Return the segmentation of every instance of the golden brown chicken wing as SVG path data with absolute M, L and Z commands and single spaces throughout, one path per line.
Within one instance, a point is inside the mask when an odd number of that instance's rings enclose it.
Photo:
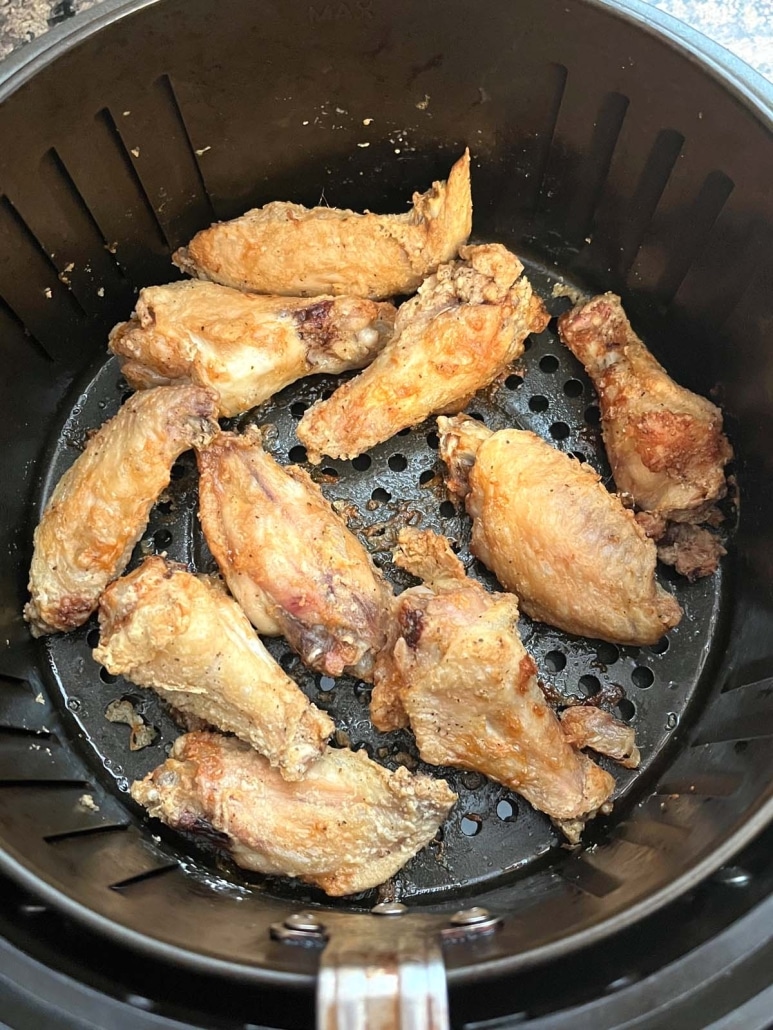
M 29 584 L 31 599 L 23 611 L 34 636 L 73 629 L 83 624 L 96 608 L 100 594 L 111 580 L 121 574 L 146 526 L 152 506 L 169 483 L 171 467 L 178 456 L 196 444 L 205 445 L 217 431 L 215 395 L 208 389 L 191 385 L 162 387 L 130 397 L 116 416 L 90 438 L 80 456 L 57 484 L 35 533 Z
M 403 767 L 392 773 L 357 751 L 327 749 L 300 781 L 288 783 L 257 753 L 240 741 L 214 734 L 190 733 L 176 740 L 170 758 L 142 781 L 134 782 L 131 795 L 156 818 L 179 830 L 218 835 L 238 866 L 265 874 L 296 877 L 320 887 L 329 895 L 338 896 L 363 891 L 384 882 L 431 840 L 457 798 L 444 781 L 410 773 Z
M 513 594 L 489 594 L 480 584 L 468 578 L 445 538 L 411 528 L 401 531 L 394 561 L 401 567 L 423 579 L 426 585 L 406 590 L 397 598 L 398 637 L 392 649 L 384 651 L 378 660 L 371 712 L 374 725 L 383 731 L 404 724 L 406 717 L 415 735 L 423 761 L 436 765 L 451 765 L 484 773 L 521 794 L 536 808 L 551 816 L 574 841 L 584 821 L 611 807 L 608 802 L 614 788 L 614 779 L 569 744 L 538 683 L 536 666 L 524 648 L 517 630 L 518 604 Z
M 184 567 L 155 556 L 147 558 L 137 570 L 110 585 L 100 599 L 100 643 L 92 654 L 109 672 L 154 690 L 173 707 L 243 739 L 259 751 L 288 780 L 299 779 L 324 748 L 335 726 L 330 718 L 314 706 L 267 652 L 238 604 L 228 596 L 219 578 L 192 575 Z
M 540 300 L 534 295 L 518 258 L 499 244 L 462 247 L 461 260 L 443 266 L 420 287 L 418 295 L 399 308 L 393 339 L 364 373 L 339 387 L 329 399 L 318 402 L 306 411 L 296 431 L 312 462 L 318 462 L 323 454 L 338 458 L 352 458 L 434 413 L 461 409 L 478 390 L 491 383 L 522 351 L 528 333 L 543 330 L 549 319 Z
M 527 615 L 572 633 L 630 645 L 653 643 L 680 621 L 682 610 L 674 599 L 655 579 L 656 548 L 617 496 L 608 492 L 593 469 L 558 451 L 529 431 L 505 430 L 495 433 L 468 417 L 439 418 L 440 452 L 449 469 L 449 488 L 462 498 L 473 521 L 472 549 L 507 589 L 516 592 Z
M 142 289 L 132 319 L 115 327 L 110 336 L 110 350 L 119 357 L 126 380 L 137 389 L 178 381 L 192 382 L 213 388 L 219 396 L 219 415 L 229 417 L 253 407 L 303 376 L 319 372 L 337 373 L 366 366 L 383 347 L 392 334 L 396 311 L 392 305 L 351 297 L 316 297 L 309 299 L 257 296 L 202 281 L 188 281 Z
M 293 203 L 275 202 L 199 232 L 187 247 L 176 251 L 173 260 L 184 272 L 229 286 L 264 293 L 303 296 L 344 294 L 379 299 L 414 292 L 423 279 L 443 262 L 452 260 L 471 232 L 472 211 L 469 150 L 452 167 L 447 182 L 437 182 L 424 194 L 414 193 L 412 211 L 401 215 L 380 215 L 323 207 L 309 209 Z
M 259 432 L 250 427 L 243 437 L 225 432 L 198 453 L 200 473 L 200 516 L 205 537 L 231 591 L 259 632 L 271 635 L 283 634 L 310 667 L 338 676 L 345 670 L 369 680 L 375 655 L 386 641 L 393 595 L 364 548 L 332 508 L 305 471 L 293 466 L 284 468 L 263 450 Z
M 717 500 L 724 496 L 727 488 L 724 467 L 732 456 L 732 449 L 722 430 L 722 413 L 714 404 L 675 383 L 634 332 L 616 295 L 608 292 L 574 308 L 559 318 L 559 329 L 562 340 L 583 363 L 598 392 L 604 442 L 618 489 L 642 510 L 671 521 L 702 523 Z

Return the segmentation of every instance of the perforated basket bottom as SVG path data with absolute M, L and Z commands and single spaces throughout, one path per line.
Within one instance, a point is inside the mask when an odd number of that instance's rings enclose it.
M 347 677 L 336 680 L 310 672 L 281 639 L 266 639 L 267 648 L 316 704 L 330 713 L 339 729 L 338 742 L 365 748 L 371 756 L 391 769 L 401 763 L 446 778 L 460 799 L 435 840 L 381 890 L 381 896 L 426 896 L 427 900 L 480 890 L 547 863 L 563 841 L 547 819 L 505 788 L 477 774 L 421 764 L 410 732 L 377 733 L 368 717 L 369 688 Z M 692 584 L 661 567 L 658 575 L 686 611 L 679 627 L 653 647 L 623 647 L 571 636 L 523 617 L 520 632 L 545 681 L 566 697 L 598 697 L 634 726 L 643 757 L 640 769 L 633 773 L 599 758 L 617 779 L 617 813 L 633 801 L 686 712 L 708 662 L 721 599 L 721 573 Z M 450 502 L 444 489 L 433 418 L 350 462 L 327 460 L 312 473 L 331 502 L 343 501 L 357 509 L 350 522 L 398 591 L 413 581 L 389 561 L 395 532 L 406 520 L 442 532 L 453 541 L 470 573 L 495 591 L 496 580 L 469 552 L 470 519 Z M 128 794 L 129 784 L 162 763 L 180 729 L 155 695 L 107 673 L 90 656 L 99 634 L 94 618 L 78 632 L 49 638 L 45 644 L 71 740 L 103 782 L 139 815 Z M 553 321 L 547 330 L 529 339 L 524 357 L 498 382 L 478 396 L 467 410 L 494 430 L 515 425 L 535 431 L 563 451 L 577 454 L 609 478 L 594 391 L 579 363 L 558 341 Z M 132 568 L 148 553 L 163 553 L 202 572 L 215 569 L 198 524 L 195 458 L 188 452 L 175 466 L 169 491 L 153 511 L 149 526 L 133 557 Z M 72 408 L 44 479 L 49 490 L 77 455 L 86 433 L 116 412 L 127 387 L 114 360 L 105 363 Z M 336 378 L 321 375 L 292 386 L 262 406 L 226 424 L 240 429 L 248 423 L 274 426 L 269 448 L 281 463 L 305 461 L 294 430 L 306 407 L 335 388 Z M 288 880 L 252 878 L 154 823 L 152 828 L 181 859 L 233 882 L 251 883 L 281 899 L 321 899 L 323 895 Z M 127 697 L 158 733 L 152 745 L 130 752 L 128 726 L 108 722 L 104 712 L 111 701 Z M 551 297 L 555 276 L 532 264 L 526 271 L 552 312 L 562 311 L 568 302 Z M 337 904 L 370 904 L 376 891 Z M 601 820 L 586 832 L 586 840 L 605 832 Z

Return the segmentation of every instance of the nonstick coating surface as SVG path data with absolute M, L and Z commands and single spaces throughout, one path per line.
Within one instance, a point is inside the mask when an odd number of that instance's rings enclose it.
M 270 651 L 313 701 L 336 721 L 339 744 L 349 741 L 392 769 L 401 763 L 446 778 L 460 799 L 436 839 L 383 888 L 333 903 L 368 908 L 379 897 L 424 897 L 437 900 L 495 886 L 564 855 L 561 837 L 546 818 L 512 792 L 479 774 L 421 764 L 410 732 L 380 734 L 373 729 L 368 718 L 369 687 L 347 676 L 336 680 L 310 672 L 282 639 L 264 640 Z M 602 758 L 597 760 L 617 778 L 616 815 L 633 803 L 692 700 L 709 659 L 723 595 L 721 572 L 692 584 L 661 565 L 658 576 L 686 611 L 681 625 L 653 647 L 622 647 L 569 635 L 522 617 L 521 634 L 545 681 L 571 701 L 595 698 L 635 726 L 642 757 L 641 769 L 631 773 Z M 397 529 L 407 521 L 448 535 L 471 574 L 493 590 L 499 589 L 493 576 L 469 554 L 470 519 L 450 502 L 444 488 L 433 418 L 351 461 L 326 460 L 311 472 L 331 502 L 340 502 L 355 529 L 398 591 L 415 582 L 389 561 Z M 131 808 L 138 811 L 128 795 L 129 784 L 162 763 L 180 729 L 156 695 L 108 673 L 90 658 L 98 637 L 95 617 L 80 631 L 47 639 L 46 646 L 71 741 L 103 781 Z M 481 393 L 467 410 L 494 430 L 515 425 L 535 431 L 558 448 L 590 462 L 612 486 L 601 438 L 595 393 L 579 363 L 558 340 L 553 320 L 547 330 L 529 339 L 525 354 L 500 381 Z M 133 567 L 148 553 L 163 553 L 204 573 L 215 569 L 197 520 L 197 479 L 194 455 L 189 452 L 175 466 L 170 487 L 156 508 L 129 567 Z M 40 500 L 41 507 L 60 476 L 77 456 L 87 432 L 113 415 L 128 392 L 115 359 L 108 360 L 84 388 L 57 433 Z M 250 423 L 272 427 L 267 444 L 280 463 L 305 462 L 294 430 L 305 408 L 336 386 L 336 376 L 316 376 L 289 387 L 271 401 L 224 424 L 239 429 Z M 323 900 L 323 894 L 287 880 L 251 877 L 153 822 L 151 829 L 176 851 L 236 883 L 261 883 L 264 892 L 290 900 Z M 138 712 L 159 731 L 154 743 L 138 752 L 129 750 L 129 728 L 106 720 L 105 708 L 118 698 L 130 698 Z M 569 303 L 551 294 L 558 277 L 527 261 L 527 274 L 554 315 Z M 602 837 L 608 821 L 597 820 L 586 833 L 586 842 Z

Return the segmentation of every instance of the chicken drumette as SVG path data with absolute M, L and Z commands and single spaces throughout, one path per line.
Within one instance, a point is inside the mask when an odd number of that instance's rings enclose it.
M 335 676 L 347 671 L 369 680 L 374 658 L 387 638 L 393 594 L 364 548 L 338 516 L 305 471 L 295 466 L 282 467 L 263 450 L 259 431 L 250 426 L 243 436 L 224 432 L 198 454 L 200 474 L 200 517 L 206 540 L 230 589 L 257 630 L 267 635 L 283 634 L 310 667 Z
M 93 657 L 112 673 L 154 690 L 173 707 L 222 730 L 232 732 L 256 748 L 288 780 L 299 779 L 324 748 L 335 727 L 331 719 L 313 705 L 267 652 L 238 604 L 228 595 L 218 577 L 194 576 L 183 567 L 156 556 L 147 558 L 137 570 L 113 583 L 100 598 L 100 642 Z
M 722 412 L 713 403 L 675 383 L 634 332 L 616 295 L 608 292 L 572 309 L 558 319 L 561 338 L 584 365 L 596 388 L 601 409 L 603 438 L 618 490 L 643 512 L 642 523 L 653 539 L 666 538 L 660 556 L 693 578 L 712 572 L 724 551 L 717 537 L 695 526 L 716 517 L 715 503 L 728 492 L 724 468 L 734 453 L 723 431 Z M 692 528 L 668 532 L 668 522 L 688 525 Z
M 506 588 L 518 594 L 523 611 L 530 616 L 571 633 L 632 645 L 653 643 L 679 622 L 682 612 L 675 599 L 656 582 L 656 547 L 616 495 L 608 493 L 594 470 L 557 450 L 531 432 L 512 429 L 493 433 L 472 418 L 439 418 L 440 452 L 449 469 L 448 489 L 463 499 L 473 522 L 472 549 Z
M 317 463 L 324 454 L 337 458 L 353 458 L 406 427 L 415 425 L 432 413 L 460 410 L 477 391 L 491 383 L 509 364 L 522 354 L 527 334 L 544 329 L 549 316 L 524 276 L 521 261 L 500 244 L 462 247 L 460 260 L 443 266 L 420 286 L 418 295 L 399 308 L 393 338 L 368 369 L 354 379 L 340 386 L 330 398 L 319 402 L 306 411 L 298 426 L 298 437 L 306 447 L 311 461 Z
M 322 888 L 329 895 L 338 896 L 366 890 L 388 879 L 433 838 L 457 798 L 445 781 L 411 773 L 403 767 L 391 772 L 369 759 L 364 752 L 328 748 L 300 781 L 288 783 L 256 752 L 239 740 L 206 733 L 190 733 L 176 740 L 170 758 L 141 781 L 134 782 L 131 795 L 155 817 L 177 829 L 218 839 L 240 867 L 265 874 L 296 877 Z
M 470 234 L 472 217 L 469 154 L 467 150 L 452 168 L 447 182 L 437 182 L 424 194 L 414 193 L 412 211 L 399 215 L 379 215 L 325 207 L 309 209 L 295 203 L 275 202 L 199 232 L 188 246 L 177 251 L 173 260 L 185 272 L 232 287 L 264 293 L 305 296 L 345 294 L 376 299 L 411 293 L 438 265 L 453 258 Z
M 410 723 L 423 760 L 434 765 L 450 765 L 482 772 L 521 794 L 531 805 L 549 815 L 574 842 L 584 823 L 600 810 L 608 812 L 615 781 L 572 745 L 538 684 L 536 666 L 525 650 L 518 633 L 518 603 L 514 594 L 491 594 L 467 575 L 445 539 L 432 533 L 406 528 L 400 534 L 395 563 L 425 581 L 424 585 L 403 591 L 396 601 L 396 641 L 378 657 L 371 712 L 374 725 L 384 731 Z M 582 743 L 604 751 L 605 737 L 599 733 Z
M 216 397 L 210 390 L 192 385 L 159 387 L 131 397 L 114 417 L 89 438 L 82 453 L 59 481 L 36 528 L 29 583 L 31 599 L 23 611 L 34 636 L 73 629 L 83 624 L 96 607 L 102 590 L 125 569 L 134 547 L 146 527 L 151 508 L 170 480 L 171 467 L 178 455 L 195 445 L 205 445 L 218 431 Z
M 229 417 L 257 405 L 297 379 L 316 372 L 337 373 L 366 366 L 383 347 L 392 334 L 396 310 L 392 305 L 353 297 L 316 297 L 308 299 L 260 296 L 201 281 L 188 281 L 142 289 L 132 319 L 115 327 L 110 336 L 110 349 L 121 361 L 123 374 L 132 387 L 144 388 L 180 380 L 214 388 L 218 395 L 220 416 Z

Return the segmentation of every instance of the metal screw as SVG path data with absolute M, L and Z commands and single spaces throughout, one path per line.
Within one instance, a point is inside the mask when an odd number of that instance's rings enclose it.
M 387 901 L 378 904 L 371 909 L 372 914 L 383 916 L 398 916 L 402 915 L 408 911 L 408 907 L 404 904 L 396 901 Z
M 284 925 L 287 929 L 303 931 L 314 933 L 321 933 L 326 929 L 321 920 L 312 912 L 304 911 L 304 912 L 292 914 L 285 919 Z
M 477 906 L 466 909 L 460 910 L 451 917 L 450 923 L 455 926 L 469 926 L 486 921 L 491 918 L 491 913 L 485 908 Z
M 715 879 L 719 882 L 725 885 L 739 887 L 745 887 L 751 882 L 752 878 L 750 873 L 738 866 L 731 865 L 719 869 L 715 875 Z

